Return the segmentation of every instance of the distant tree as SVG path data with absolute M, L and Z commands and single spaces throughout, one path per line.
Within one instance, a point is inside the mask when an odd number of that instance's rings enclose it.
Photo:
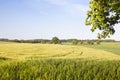
M 1 38 L 0 37 L 0 41 L 9 41 L 9 39 Z
M 87 41 L 87 44 L 90 44 L 90 41 Z
M 82 40 L 80 43 L 81 45 L 85 43 L 83 42 Z
M 32 40 L 32 43 L 40 43 L 40 41 L 36 39 L 37 40 Z
M 73 45 L 77 45 L 78 44 L 78 40 L 77 39 L 73 39 L 72 42 Z
M 21 41 L 17 39 L 15 39 L 10 41 L 14 42 L 21 43 Z
M 58 37 L 53 37 L 51 41 L 52 44 L 60 44 L 60 41 Z
M 94 42 L 93 41 L 89 41 L 88 39 L 87 44 L 92 45 L 94 45 Z
M 46 42 L 46 41 L 42 39 L 40 42 L 40 43 L 45 44 Z
M 101 41 L 96 41 L 96 45 L 97 43 L 99 46 L 100 42 Z

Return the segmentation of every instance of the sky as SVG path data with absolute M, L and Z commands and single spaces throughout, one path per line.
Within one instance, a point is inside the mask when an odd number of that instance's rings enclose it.
M 61 39 L 69 39 L 73 38 L 80 39 L 97 39 L 97 33 L 100 31 L 95 31 L 94 33 L 90 31 L 91 26 L 86 26 L 85 23 L 86 13 L 88 9 L 89 11 L 89 0 L 0 0 L 0 38 L 19 39 L 50 39 L 55 36 L 56 36 Z M 116 32 L 110 39 L 120 40 L 120 35 L 119 37 L 120 31 L 120 25 L 116 25 L 115 28 Z

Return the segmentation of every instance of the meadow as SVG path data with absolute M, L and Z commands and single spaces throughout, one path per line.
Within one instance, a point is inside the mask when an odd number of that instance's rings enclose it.
M 84 45 L 87 47 L 97 49 L 108 51 L 114 53 L 118 55 L 120 55 L 120 42 L 102 42 L 101 45 Z
M 0 42 L 0 80 L 119 80 L 120 78 L 120 55 L 119 55 L 120 43 L 103 43 L 99 45 L 74 45 L 48 44 L 44 44 L 18 43 Z

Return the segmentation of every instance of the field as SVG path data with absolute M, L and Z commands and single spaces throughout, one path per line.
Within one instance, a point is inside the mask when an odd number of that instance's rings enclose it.
M 119 80 L 120 78 L 120 57 L 119 53 L 120 47 L 120 43 L 103 43 L 100 45 L 64 45 L 44 44 L 36 44 L 18 43 L 0 42 L 0 80 Z
M 91 48 L 103 50 L 107 51 L 120 55 L 120 42 L 104 42 L 102 43 L 100 44 L 102 45 L 85 45 L 86 47 L 90 47 Z

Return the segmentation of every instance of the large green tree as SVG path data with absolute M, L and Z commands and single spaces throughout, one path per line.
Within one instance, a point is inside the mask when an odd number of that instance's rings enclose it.
M 114 34 L 115 33 L 115 29 L 114 28 L 115 24 L 116 24 L 120 23 L 120 0 L 90 0 L 90 6 L 89 4 L 90 8 L 90 9 L 87 13 L 87 17 L 85 23 L 87 24 L 85 25 L 90 25 L 92 26 L 91 31 L 93 32 L 98 29 L 99 31 L 100 29 L 101 33 L 98 33 L 98 38 L 104 38 L 109 37 L 109 36 Z
M 57 37 L 53 37 L 51 41 L 52 44 L 59 44 L 60 42 L 59 38 Z

